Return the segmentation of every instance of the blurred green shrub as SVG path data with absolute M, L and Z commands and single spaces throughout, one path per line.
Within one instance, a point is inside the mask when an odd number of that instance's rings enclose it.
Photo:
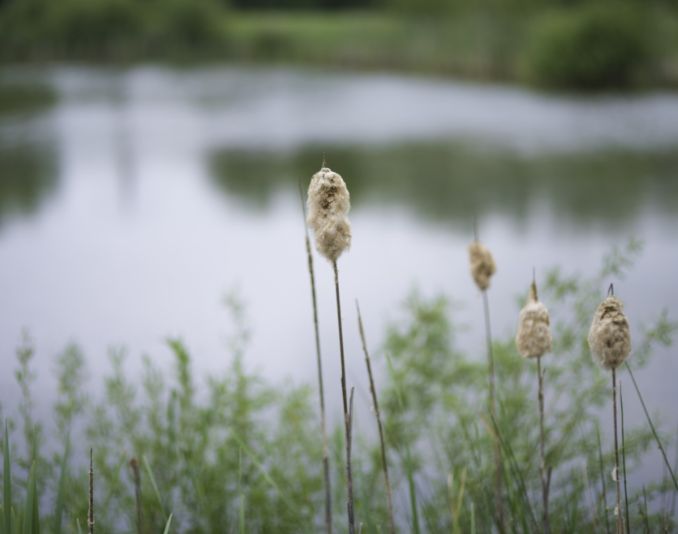
M 630 4 L 605 4 L 589 5 L 548 13 L 535 19 L 525 58 L 524 73 L 529 81 L 543 86 L 588 89 L 627 87 L 640 81 L 651 63 L 652 56 L 651 35 L 647 28 L 645 17 Z
M 131 48 L 138 40 L 143 30 L 143 22 L 138 15 L 138 8 L 132 0 L 63 0 L 57 3 L 50 3 L 45 6 L 47 21 L 48 39 L 64 48 L 66 53 L 86 56 L 103 54 L 108 55 L 122 48 Z
M 212 0 L 168 0 L 156 3 L 156 9 L 151 9 L 148 15 L 148 34 L 154 48 L 162 48 L 165 52 L 169 51 L 173 52 L 183 50 L 198 48 L 210 47 L 218 42 L 222 33 L 221 22 L 223 15 L 223 8 Z

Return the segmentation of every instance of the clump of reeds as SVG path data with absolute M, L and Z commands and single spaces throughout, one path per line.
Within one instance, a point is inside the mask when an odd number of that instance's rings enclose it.
M 615 457 L 614 479 L 616 486 L 616 503 L 615 512 L 617 533 L 622 534 L 624 530 L 623 519 L 621 508 L 621 492 L 619 472 L 619 456 L 617 422 L 617 401 L 616 370 L 629 356 L 631 349 L 631 342 L 629 324 L 623 310 L 623 303 L 614 296 L 614 287 L 610 285 L 607 298 L 603 300 L 595 311 L 588 337 L 588 343 L 595 361 L 605 369 L 611 370 L 612 377 L 614 445 Z
M 347 488 L 347 506 L 349 533 L 354 534 L 355 528 L 353 497 L 353 486 L 351 462 L 351 436 L 352 412 L 349 408 L 349 401 L 347 393 L 340 289 L 337 261 L 341 254 L 351 245 L 351 229 L 347 214 L 350 208 L 350 195 L 342 176 L 323 166 L 312 178 L 309 186 L 307 203 L 308 211 L 307 222 L 314 232 L 318 251 L 332 263 L 334 274 L 341 370 L 341 384 L 344 419 L 346 458 Z
M 488 364 L 488 409 L 491 418 L 496 425 L 497 420 L 495 384 L 495 370 L 493 352 L 489 303 L 487 293 L 491 277 L 496 273 L 496 265 L 490 250 L 479 242 L 477 232 L 474 241 L 469 245 L 470 271 L 474 281 L 482 294 L 483 300 Z M 501 494 L 503 482 L 503 473 L 501 453 L 501 447 L 498 438 L 495 434 L 495 506 L 497 523 L 500 531 L 505 531 L 505 521 L 503 500 Z
M 551 350 L 552 340 L 550 328 L 550 319 L 548 309 L 538 298 L 536 283 L 533 279 L 530 289 L 527 302 L 520 312 L 518 329 L 515 340 L 518 351 L 523 357 L 537 360 L 538 387 L 538 400 L 540 419 L 540 474 L 542 489 L 543 510 L 542 519 L 543 530 L 546 534 L 550 533 L 550 526 L 548 508 L 550 484 L 552 469 L 546 466 L 545 455 L 544 406 L 544 373 L 541 367 L 541 357 Z

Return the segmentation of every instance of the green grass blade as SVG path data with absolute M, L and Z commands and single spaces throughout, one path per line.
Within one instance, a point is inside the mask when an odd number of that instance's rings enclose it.
M 5 534 L 12 534 L 12 494 L 11 471 L 11 464 L 9 442 L 9 435 L 7 421 L 5 421 L 3 457 L 4 457 L 3 466 L 4 464 L 3 473 L 4 485 L 3 498 L 3 505 L 4 519 L 3 524 Z
M 163 531 L 163 534 L 169 534 L 172 521 L 173 517 L 173 513 L 170 513 Z
M 164 506 L 159 490 L 158 486 L 149 463 L 145 455 L 143 455 L 142 460 L 146 471 L 152 486 L 153 490 L 162 512 L 166 515 Z
M 78 534 L 82 534 L 82 529 L 80 523 L 79 518 L 76 518 L 76 522 L 77 532 Z
M 676 491 L 678 491 L 678 481 L 670 463 L 668 460 L 666 452 L 661 441 L 645 404 L 644 400 L 628 362 L 625 362 L 625 366 L 630 376 L 642 406 L 645 415 L 657 445 L 662 455 L 665 464 L 671 476 Z
M 33 462 L 30 469 L 25 506 L 24 510 L 23 527 L 23 534 L 34 534 L 36 531 L 33 523 L 34 517 L 34 503 L 36 500 L 35 467 L 35 462 Z
M 412 467 L 412 462 L 409 450 L 407 447 L 406 452 L 407 456 L 405 466 L 408 485 L 413 526 L 413 532 L 417 534 L 421 533 L 418 514 L 418 507 L 415 482 Z
M 68 464 L 68 460 L 70 453 L 70 437 L 67 438 L 63 457 L 61 462 L 57 493 L 55 504 L 53 530 L 52 530 L 54 534 L 61 534 L 62 528 L 63 513 L 65 506 L 65 487 Z

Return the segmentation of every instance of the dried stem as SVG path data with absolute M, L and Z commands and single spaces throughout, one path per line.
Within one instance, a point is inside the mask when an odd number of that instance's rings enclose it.
M 141 487 L 139 466 L 137 458 L 132 458 L 129 463 L 129 465 L 132 471 L 134 488 L 135 488 L 135 498 L 137 517 L 137 533 L 142 534 L 143 530 L 142 525 L 143 521 L 142 516 L 141 493 Z
M 616 369 L 612 367 L 612 379 L 613 401 L 613 419 L 614 441 L 615 465 L 615 472 L 616 502 L 615 514 L 616 520 L 616 530 L 617 534 L 623 534 L 624 532 L 623 518 L 621 508 L 621 489 L 619 473 L 619 454 L 618 441 L 617 418 L 616 382 Z
M 356 306 L 358 318 L 359 331 L 361 339 L 370 385 L 370 389 L 377 422 L 379 435 L 381 452 L 382 468 L 384 475 L 389 515 L 389 527 L 392 534 L 396 532 L 392 499 L 392 491 L 389 476 L 384 434 L 375 384 L 372 371 L 371 362 L 367 346 L 363 323 L 358 302 L 356 300 Z
M 678 481 L 669 461 L 665 450 L 650 416 L 641 393 L 631 369 L 627 362 L 625 362 L 626 368 L 632 380 L 635 389 L 640 400 L 645 415 L 654 437 L 658 447 L 662 454 L 664 462 L 670 474 L 677 492 L 678 492 Z
M 550 483 L 552 471 L 550 467 L 546 468 L 545 453 L 544 407 L 544 374 L 541 368 L 541 356 L 537 356 L 538 385 L 538 397 L 540 420 L 540 475 L 542 487 L 543 511 L 542 520 L 543 530 L 544 534 L 550 534 L 550 525 L 548 508 Z
M 624 489 L 624 495 L 626 528 L 629 533 L 631 528 L 630 522 L 628 502 L 627 477 L 626 464 L 625 432 L 624 419 L 624 409 L 622 389 L 622 383 L 620 379 L 619 384 L 619 389 L 620 411 L 621 420 L 622 462 L 623 479 Z
M 300 187 L 302 211 L 304 218 L 305 240 L 305 245 L 307 256 L 307 263 L 310 281 L 312 304 L 317 369 L 319 392 L 319 402 L 321 421 L 321 426 L 323 454 L 323 469 L 325 493 L 325 527 L 328 534 L 332 534 L 332 510 L 331 487 L 330 469 L 329 460 L 329 444 L 327 432 L 324 392 L 324 386 L 318 316 L 314 265 L 311 245 L 305 220 L 306 216 L 303 198 L 303 194 Z
M 333 261 L 336 301 L 339 339 L 341 370 L 341 385 L 344 416 L 346 455 L 347 493 L 347 506 L 349 534 L 355 534 L 355 528 L 352 473 L 351 460 L 351 420 L 350 416 L 347 396 L 344 349 L 343 332 L 340 297 L 340 291 L 337 262 Z
M 90 456 L 89 479 L 89 496 L 88 519 L 88 534 L 94 534 L 94 482 L 93 459 L 93 450 L 94 449 L 90 448 Z
M 482 291 L 483 300 L 488 363 L 488 407 L 491 419 L 497 422 L 496 405 L 495 382 L 495 372 L 492 342 L 491 326 L 489 306 L 487 291 Z M 495 506 L 497 526 L 500 532 L 505 532 L 505 516 L 502 495 L 503 477 L 501 447 L 498 439 L 495 435 L 495 476 L 494 480 Z

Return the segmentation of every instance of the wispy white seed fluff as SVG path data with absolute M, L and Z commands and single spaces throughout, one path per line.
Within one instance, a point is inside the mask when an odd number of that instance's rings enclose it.
M 350 246 L 351 238 L 351 229 L 347 214 L 350 208 L 350 195 L 342 177 L 324 166 L 320 171 L 313 175 L 309 186 L 307 199 L 308 213 L 307 222 L 314 232 L 318 251 L 328 259 L 333 262 L 337 260 L 344 250 Z
M 491 277 L 496 271 L 496 266 L 493 258 L 489 250 L 477 241 L 473 241 L 469 246 L 470 262 L 470 268 L 473 279 L 480 290 L 486 290 L 489 286 Z
M 631 346 L 630 331 L 627 319 L 623 312 L 623 306 L 622 301 L 611 295 L 601 302 L 595 312 L 588 336 L 588 343 L 595 361 L 605 369 L 615 369 L 630 355 Z
M 552 340 L 550 329 L 550 320 L 548 311 L 544 304 L 538 300 L 537 296 L 536 285 L 532 283 L 527 303 L 520 312 L 518 329 L 515 340 L 518 351 L 524 358 L 535 358 L 543 355 L 551 350 Z

